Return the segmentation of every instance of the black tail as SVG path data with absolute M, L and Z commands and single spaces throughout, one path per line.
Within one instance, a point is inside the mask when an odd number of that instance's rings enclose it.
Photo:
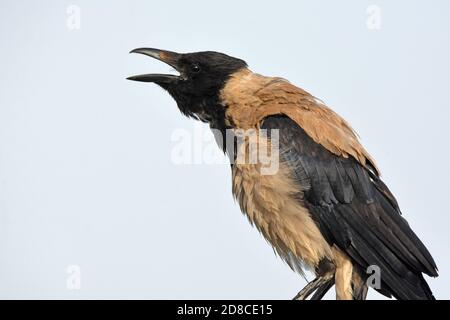
M 436 300 L 430 288 L 421 273 L 414 273 L 410 271 L 400 277 L 396 277 L 395 281 L 389 280 L 391 270 L 385 270 L 385 278 L 383 282 L 383 269 L 380 270 L 381 276 L 381 281 L 379 285 L 367 279 L 367 275 L 364 275 L 360 268 L 357 272 L 360 276 L 352 278 L 353 291 L 354 299 L 359 300 L 365 300 L 367 292 L 368 286 L 370 286 L 381 294 L 389 298 L 395 298 L 398 300 Z M 359 278 L 365 281 L 354 281 Z
M 417 274 L 408 274 L 407 281 L 403 281 L 402 285 L 397 287 L 388 289 L 389 293 L 394 297 L 399 300 L 436 300 L 429 286 L 421 273 Z

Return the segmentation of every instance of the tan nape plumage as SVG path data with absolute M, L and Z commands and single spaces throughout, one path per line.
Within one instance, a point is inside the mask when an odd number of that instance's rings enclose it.
M 334 154 L 344 157 L 352 156 L 364 166 L 369 163 L 379 173 L 374 160 L 360 143 L 354 131 L 344 119 L 307 92 L 293 85 L 281 78 L 261 76 L 252 72 L 248 69 L 242 69 L 231 76 L 226 85 L 221 92 L 222 103 L 226 106 L 226 119 L 238 128 L 247 129 L 260 127 L 262 119 L 272 115 L 284 114 L 296 122 L 299 126 L 303 128 L 310 137 Z

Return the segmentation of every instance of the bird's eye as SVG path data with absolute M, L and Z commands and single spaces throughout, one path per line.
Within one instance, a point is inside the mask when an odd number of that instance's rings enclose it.
M 200 67 L 199 65 L 194 63 L 195 64 L 192 64 L 190 68 L 193 73 L 197 73 L 200 72 Z

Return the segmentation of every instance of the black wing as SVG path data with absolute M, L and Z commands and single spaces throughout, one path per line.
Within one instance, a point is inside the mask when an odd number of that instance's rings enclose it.
M 322 233 L 330 245 L 335 245 L 347 254 L 364 273 L 368 266 L 375 265 L 379 267 L 382 287 L 379 291 L 388 296 L 392 295 L 398 299 L 432 299 L 433 295 L 421 273 L 437 277 L 437 269 L 433 258 L 402 216 L 394 197 L 386 186 L 372 170 L 363 166 L 353 158 L 342 158 L 332 153 L 311 139 L 301 127 L 288 117 L 280 115 L 265 118 L 262 129 L 279 129 L 281 159 L 288 163 L 293 172 L 294 179 L 305 192 L 302 200 Z

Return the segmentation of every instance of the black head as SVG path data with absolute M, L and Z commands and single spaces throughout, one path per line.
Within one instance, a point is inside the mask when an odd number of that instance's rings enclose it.
M 133 53 L 140 53 L 155 58 L 164 62 L 175 68 L 179 73 L 179 75 L 158 74 L 147 74 L 129 77 L 129 80 L 148 82 L 154 82 L 169 92 L 176 101 L 181 112 L 186 115 L 207 122 L 216 122 L 221 120 L 224 111 L 219 100 L 219 93 L 230 76 L 230 75 L 247 66 L 245 61 L 217 52 L 210 51 L 181 54 L 163 50 L 147 48 L 140 48 L 130 51 Z

